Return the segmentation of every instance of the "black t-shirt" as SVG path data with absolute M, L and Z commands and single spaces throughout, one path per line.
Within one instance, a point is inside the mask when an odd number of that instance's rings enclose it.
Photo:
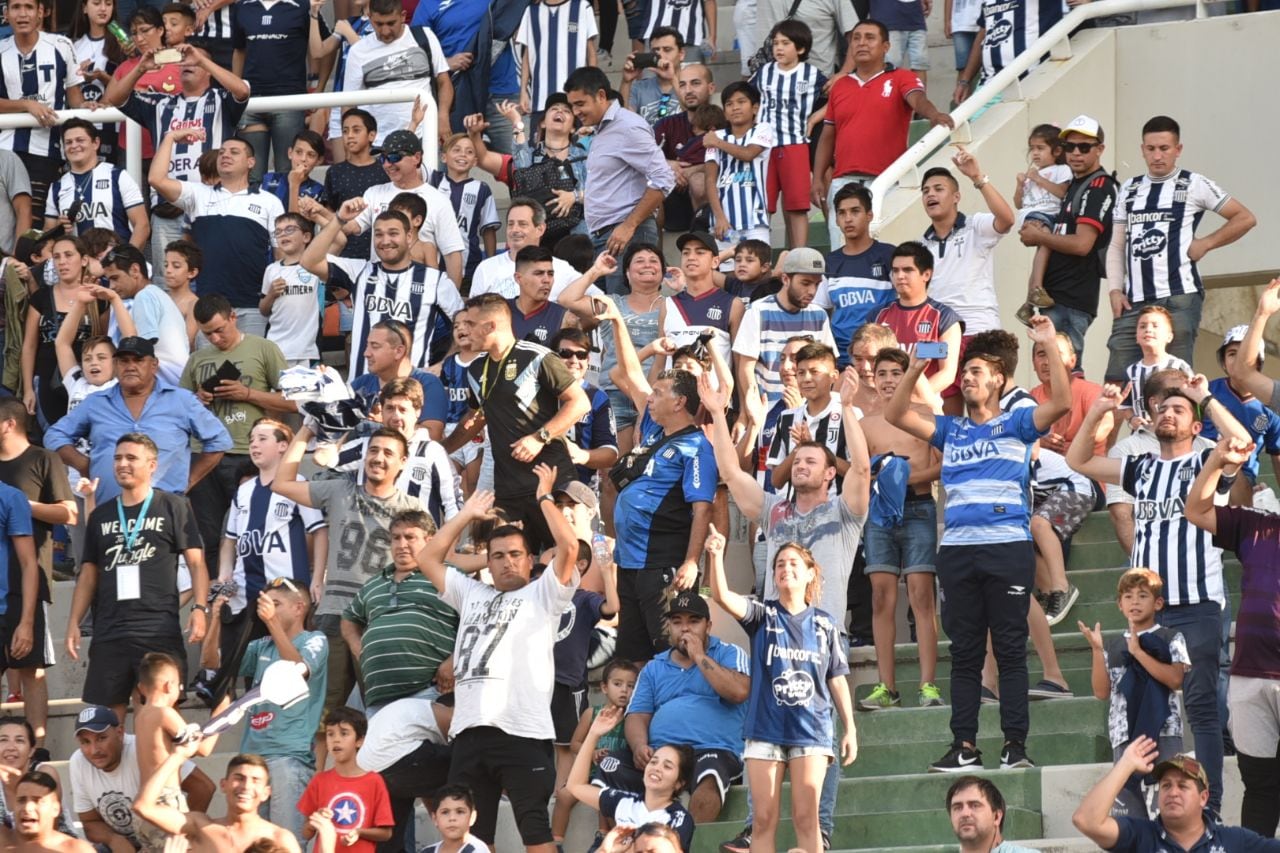
M 777 293 L 781 290 L 782 284 L 780 277 L 774 276 L 767 279 L 749 282 L 745 282 L 731 274 L 725 276 L 724 291 L 749 303 Z
M 54 503 L 73 500 L 66 467 L 54 452 L 32 445 L 12 460 L 0 461 L 0 481 L 20 490 L 29 500 L 41 503 Z M 41 599 L 48 602 L 52 565 L 52 525 L 33 519 L 34 542 L 44 581 L 41 585 Z M 15 560 L 10 563 L 10 598 L 18 598 L 21 592 L 21 572 Z
M 30 308 L 38 313 L 37 342 L 34 369 L 34 374 L 39 383 L 40 409 L 50 423 L 66 415 L 67 397 L 60 378 L 55 379 L 57 364 L 55 342 L 56 336 L 66 316 L 66 312 L 54 309 L 53 285 L 41 286 L 30 296 Z M 93 334 L 93 315 L 106 310 L 102 303 L 98 303 L 97 310 L 84 313 L 73 343 L 73 353 L 78 361 L 80 357 L 83 342 Z
M 1116 202 L 1117 184 L 1110 174 L 1101 169 L 1082 178 L 1074 179 L 1069 185 L 1054 226 L 1055 233 L 1067 235 L 1076 233 L 1081 222 L 1097 229 L 1097 237 L 1090 252 L 1082 256 L 1050 252 L 1044 277 L 1044 288 L 1059 304 L 1096 316 L 1098 305 L 1101 279 L 1105 276 L 1105 260 L 1103 255 L 1110 243 L 1112 231 L 1112 210 Z
M 97 565 L 98 577 L 93 605 L 95 637 L 112 639 L 137 638 L 176 639 L 182 636 L 179 622 L 178 557 L 187 549 L 202 549 L 202 540 L 189 503 L 185 497 L 156 489 L 131 551 L 125 548 L 125 536 L 119 522 L 120 499 L 113 499 L 95 508 L 88 521 L 83 561 Z M 121 601 L 118 597 L 119 567 L 137 564 L 139 580 L 137 597 Z M 124 507 L 124 514 L 131 528 L 143 504 Z
M 363 196 L 367 189 L 387 182 L 386 172 L 376 160 L 371 164 L 360 166 L 346 162 L 336 163 L 328 168 L 324 182 L 325 205 L 336 211 L 346 200 Z M 373 228 L 360 235 L 349 235 L 341 256 L 366 260 L 370 257 Z
M 486 355 L 474 360 L 467 369 L 470 408 L 480 408 L 485 416 L 493 455 L 495 492 L 501 498 L 535 495 L 537 481 L 532 471 L 534 465 L 513 460 L 511 444 L 521 438 L 536 433 L 554 417 L 560 406 L 559 396 L 576 382 L 559 357 L 544 347 L 527 341 L 517 341 L 504 358 L 495 363 Z M 563 440 L 555 440 L 545 446 L 534 462 L 557 466 L 557 483 L 566 483 L 574 477 L 575 470 Z

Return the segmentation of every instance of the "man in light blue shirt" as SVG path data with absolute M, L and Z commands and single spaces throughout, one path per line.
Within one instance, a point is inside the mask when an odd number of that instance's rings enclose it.
M 147 264 L 141 250 L 128 244 L 114 248 L 103 262 L 103 273 L 110 283 L 109 290 L 98 295 L 108 297 L 111 307 L 110 335 L 116 343 L 131 334 L 143 339 L 151 339 L 159 365 L 160 376 L 169 383 L 178 384 L 190 352 L 186 321 L 173 299 L 162 289 L 150 281 Z M 119 322 L 123 314 L 132 320 L 133 329 L 128 331 Z
M 116 440 L 125 433 L 140 432 L 151 436 L 160 449 L 154 481 L 156 488 L 184 495 L 217 464 L 224 452 L 232 448 L 232 439 L 220 421 L 191 392 L 175 387 L 156 375 L 159 369 L 154 340 L 140 337 L 122 337 L 114 355 L 118 386 L 91 396 L 52 426 L 45 436 L 45 446 L 86 477 L 98 480 L 96 500 L 99 504 L 121 493 L 112 469 Z M 76 449 L 76 441 L 88 438 L 92 448 L 87 457 Z M 191 452 L 192 439 L 201 445 L 201 452 Z
M 600 68 L 584 67 L 571 72 L 564 85 L 571 109 L 583 125 L 595 127 L 587 157 L 587 179 L 584 196 L 586 224 L 597 253 L 606 250 L 615 257 L 622 258 L 628 246 L 637 243 L 657 244 L 658 238 L 655 211 L 675 186 L 675 177 L 647 121 L 612 98 L 609 80 Z M 624 272 L 621 265 L 606 278 L 606 292 L 624 294 Z

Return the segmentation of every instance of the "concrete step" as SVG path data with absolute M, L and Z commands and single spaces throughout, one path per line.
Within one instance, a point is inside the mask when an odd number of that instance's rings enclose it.
M 901 844 L 943 845 L 955 839 L 946 810 L 931 804 L 929 808 L 916 811 L 903 810 L 861 815 L 855 820 L 837 818 L 831 840 L 833 848 L 856 850 L 897 848 Z M 1042 820 L 1039 812 L 1011 806 L 1005 816 L 1006 838 L 1038 838 L 1042 832 Z M 733 837 L 741 828 L 741 823 L 717 822 L 698 826 L 691 853 L 714 853 L 720 843 Z M 795 845 L 794 829 L 789 817 L 780 820 L 775 845 L 777 849 L 787 849 Z

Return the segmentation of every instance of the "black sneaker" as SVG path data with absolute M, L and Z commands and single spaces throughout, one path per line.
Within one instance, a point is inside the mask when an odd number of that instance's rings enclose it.
M 1001 770 L 1028 768 L 1036 767 L 1034 763 L 1027 755 L 1025 747 L 1021 742 L 1009 741 L 1004 744 L 1001 755 Z
M 722 853 L 749 853 L 752 839 L 752 829 L 749 823 L 732 839 L 720 844 L 719 849 Z
M 939 760 L 929 765 L 928 772 L 954 773 L 965 773 L 983 769 L 980 750 L 960 745 L 955 745 Z

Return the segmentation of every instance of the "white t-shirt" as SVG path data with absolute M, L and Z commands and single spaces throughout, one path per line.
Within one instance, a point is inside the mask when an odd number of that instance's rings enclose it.
M 365 191 L 363 198 L 367 206 L 355 220 L 363 233 L 372 229 L 376 217 L 388 209 L 392 200 L 402 192 L 410 192 L 423 198 L 427 204 L 427 213 L 419 232 L 419 239 L 436 246 L 442 258 L 450 253 L 464 251 L 466 244 L 460 232 L 450 198 L 439 190 L 425 182 L 411 189 L 403 190 L 390 182 L 376 185 Z M 370 260 L 378 260 L 376 250 L 371 239 Z
M 134 835 L 134 817 L 131 806 L 141 786 L 135 735 L 125 733 L 120 761 L 114 771 L 106 772 L 92 765 L 78 749 L 70 756 L 69 769 L 73 809 L 78 814 L 96 811 L 110 829 L 126 838 Z M 181 767 L 180 776 L 184 781 L 197 767 L 192 761 L 185 761 Z
M 473 274 L 469 295 L 473 297 L 492 292 L 497 293 L 504 298 L 511 299 L 518 297 L 519 289 L 514 277 L 515 273 L 515 259 L 513 253 L 504 250 L 480 262 Z M 549 298 L 554 302 L 559 296 L 571 283 L 579 278 L 580 274 L 566 261 L 556 257 L 553 261 L 553 271 L 555 276 Z M 588 289 L 589 294 L 599 296 L 604 294 L 593 284 Z
M 1018 222 L 1019 228 L 1028 213 L 1036 212 L 1056 218 L 1063 200 L 1029 179 L 1023 189 L 1022 197 L 1023 205 L 1018 211 Z M 1069 183 L 1072 179 L 1070 167 L 1064 164 L 1054 164 L 1036 171 L 1044 179 L 1052 183 L 1061 184 Z
M 430 68 L 411 27 L 405 26 L 400 37 L 389 44 L 380 41 L 375 34 L 366 35 L 352 45 L 347 53 L 342 91 L 388 89 L 420 89 L 431 97 L 431 79 L 436 75 L 449 73 L 447 59 L 435 34 L 429 28 L 417 27 L 425 35 L 430 54 Z M 377 120 L 378 133 L 374 144 L 380 144 L 388 133 L 403 128 L 409 123 L 413 106 L 411 102 L 387 104 L 369 104 L 363 107 Z M 380 81 L 370 85 L 369 81 Z
M 456 702 L 449 737 L 473 727 L 493 726 L 512 736 L 551 741 L 555 736 L 550 709 L 555 677 L 553 651 L 561 612 L 568 606 L 581 580 L 576 571 L 570 585 L 561 584 L 551 566 L 538 579 L 513 592 L 501 592 L 454 569 L 449 569 L 441 598 L 461 615 L 454 652 Z
M 285 293 L 276 299 L 272 306 L 266 338 L 278 345 L 286 359 L 291 362 L 305 360 L 318 361 L 320 357 L 316 340 L 320 317 L 321 299 L 319 288 L 324 282 L 298 264 L 285 264 L 277 261 L 270 264 L 264 273 L 261 293 L 265 296 L 272 288 L 272 284 L 278 277 L 286 281 Z
M 432 707 L 434 700 L 420 696 L 412 696 L 392 701 L 379 709 L 369 719 L 368 730 L 357 755 L 359 767 L 382 773 L 425 741 L 438 744 L 446 743 L 446 735 L 439 730 Z
M 934 271 L 929 284 L 929 297 L 950 307 L 964 323 L 965 336 L 1002 328 L 999 314 L 994 281 L 993 261 L 995 248 L 1004 235 L 995 229 L 995 216 L 987 211 L 968 214 L 958 213 L 954 226 L 945 239 L 939 239 L 931 225 L 921 240 L 934 256 Z

